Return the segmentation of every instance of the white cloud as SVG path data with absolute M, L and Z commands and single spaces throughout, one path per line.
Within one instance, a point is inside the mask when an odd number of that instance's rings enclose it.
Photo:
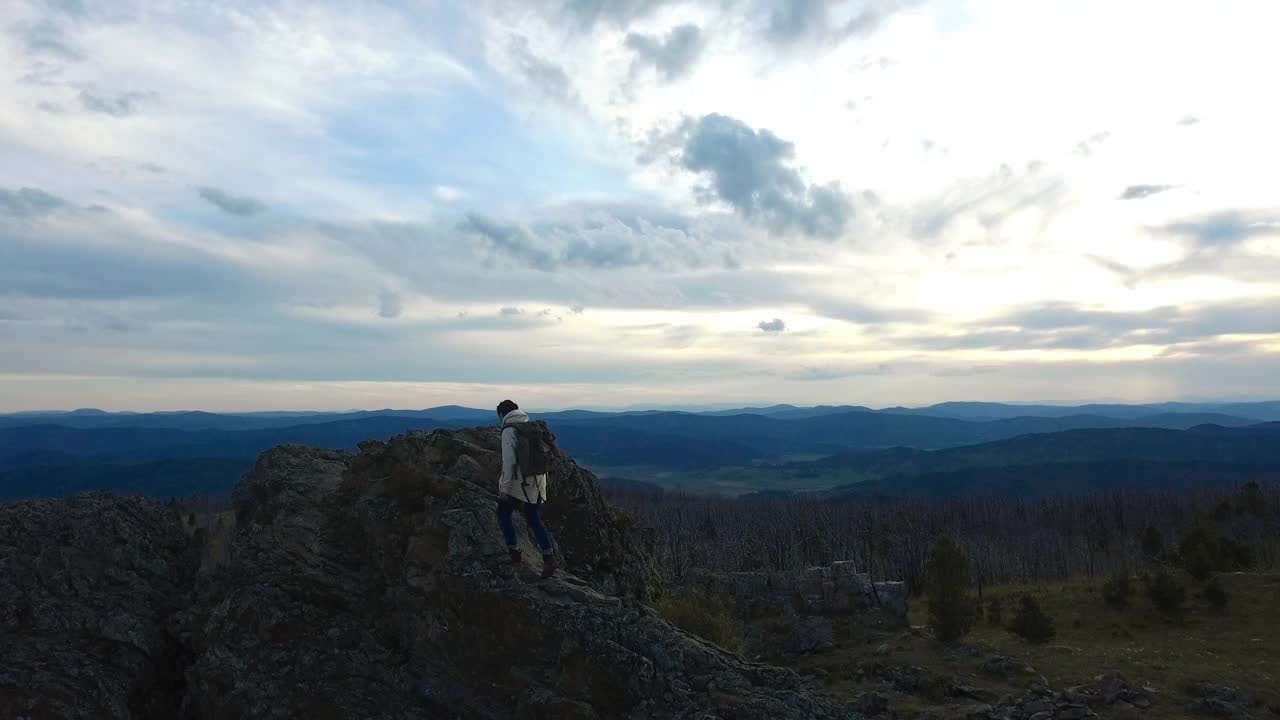
M 1275 128 L 1280 116 L 1262 72 L 1280 62 L 1269 36 L 1280 10 L 1262 2 L 1205 8 L 1179 4 L 996 0 L 785 4 L 810 13 L 790 17 L 757 0 L 392 6 L 223 1 L 204 5 L 86 2 L 78 15 L 16 0 L 0 33 L 0 266 L 0 320 L 5 326 L 0 395 L 15 408 L 80 393 L 125 402 L 120 377 L 143 378 L 159 405 L 171 391 L 222 403 L 207 377 L 235 384 L 226 399 L 301 407 L 307 387 L 356 406 L 393 388 L 463 401 L 508 378 L 551 405 L 582 403 L 592 382 L 636 401 L 692 401 L 711 393 L 751 400 L 823 401 L 846 392 L 888 404 L 956 398 L 1045 399 L 1081 381 L 1081 393 L 1156 400 L 1189 392 L 1260 393 L 1279 387 L 1257 370 L 1280 346 L 1265 317 L 1280 290 Z M 672 134 L 710 117 L 733 119 L 742 143 L 671 144 Z M 1082 324 L 1044 329 L 1024 308 L 1058 308 Z M 519 347 L 527 359 L 514 378 L 492 347 Z M 21 384 L 35 375 L 82 378 L 59 390 L 54 381 Z M 1118 317 L 1143 317 L 1143 327 L 1106 330 Z M 1206 35 L 1206 11 L 1221 34 Z

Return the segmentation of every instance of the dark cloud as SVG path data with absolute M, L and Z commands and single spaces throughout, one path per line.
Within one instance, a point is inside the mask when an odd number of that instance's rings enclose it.
M 1127 187 L 1119 197 L 1119 199 L 1128 200 L 1141 199 L 1173 189 L 1173 185 L 1147 185 L 1132 185 Z
M 401 299 L 398 293 L 388 290 L 382 290 L 379 295 L 379 308 L 378 315 L 383 318 L 390 319 L 400 318 L 403 310 Z
M 487 240 L 493 247 L 506 253 L 538 270 L 549 271 L 553 269 L 556 263 L 555 257 L 543 247 L 543 243 L 526 229 L 517 225 L 502 223 L 475 213 L 468 213 L 456 227 L 459 232 Z
M 705 42 L 700 28 L 692 24 L 685 24 L 673 28 L 665 37 L 635 33 L 627 34 L 626 45 L 646 62 L 654 66 L 662 77 L 668 81 L 677 79 L 685 75 L 694 65 L 704 48 Z
M 757 0 L 749 10 L 760 15 L 767 13 L 767 21 L 764 28 L 765 37 L 772 43 L 782 46 L 816 42 L 838 43 L 850 37 L 871 35 L 895 14 L 918 4 L 922 0 L 865 0 L 851 17 L 837 17 L 833 11 L 840 4 L 832 0 Z
M 717 199 L 731 205 L 746 218 L 761 223 L 774 232 L 797 230 L 813 237 L 834 238 L 842 234 L 853 214 L 852 204 L 838 184 L 807 185 L 800 173 L 791 163 L 794 156 L 794 146 L 766 129 L 754 130 L 740 120 L 719 114 L 710 114 L 688 124 L 684 130 L 680 162 L 687 170 L 709 174 L 711 183 L 704 191 L 705 199 Z
M 674 0 L 566 0 L 563 5 L 564 10 L 577 20 L 584 28 L 589 28 L 598 23 L 605 22 L 624 26 L 635 20 L 648 15 L 661 6 L 671 4 Z
M 512 55 L 525 79 L 543 95 L 556 102 L 565 105 L 577 105 L 578 98 L 570 78 L 563 68 L 535 54 L 529 46 L 528 38 L 517 35 L 512 38 L 511 45 Z
M 485 240 L 489 246 L 541 271 L 551 271 L 562 266 L 596 269 L 614 269 L 642 266 L 665 269 L 725 264 L 723 256 L 717 254 L 717 241 L 701 229 L 693 227 L 689 218 L 641 208 L 599 206 L 566 209 L 556 217 L 540 220 L 529 225 L 521 225 L 497 220 L 475 213 L 468 214 L 455 228 L 458 232 Z
M 785 331 L 786 325 L 782 319 L 778 318 L 774 318 L 773 320 L 767 321 L 761 321 L 757 326 L 760 330 L 769 333 L 776 333 Z
M 227 213 L 238 216 L 245 217 L 253 216 L 266 210 L 267 206 L 255 198 L 230 194 L 216 188 L 207 186 L 197 188 L 198 193 L 203 199 Z
M 24 187 L 12 192 L 0 187 L 0 213 L 20 218 L 28 218 L 43 215 L 65 206 L 65 201 L 40 189 Z
M 135 113 L 139 102 L 152 96 L 152 93 L 131 92 L 121 93 L 113 96 L 109 95 L 102 95 L 88 89 L 80 91 L 79 98 L 82 106 L 88 111 L 110 115 L 116 117 L 125 117 Z

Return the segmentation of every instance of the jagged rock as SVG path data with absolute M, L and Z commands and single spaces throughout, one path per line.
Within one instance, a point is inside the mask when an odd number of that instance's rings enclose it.
M 855 710 L 866 715 L 876 715 L 888 710 L 888 700 L 883 694 L 872 691 L 860 693 L 856 696 L 850 706 Z
M 1197 699 L 1186 705 L 1187 712 L 1212 716 L 1234 720 L 1255 720 L 1257 701 L 1250 693 L 1226 686 L 1202 685 L 1196 691 Z
M 976 642 L 961 642 L 949 647 L 945 654 L 945 658 L 950 661 L 958 661 L 963 659 L 976 658 L 990 650 L 990 646 L 986 643 L 980 641 Z
M 1010 657 L 1001 655 L 994 655 L 989 658 L 979 667 L 979 672 L 996 677 L 1007 678 L 1019 675 L 1030 675 L 1036 673 L 1035 669 Z
M 793 630 L 784 643 L 784 649 L 790 654 L 800 654 L 820 652 L 832 649 L 835 645 L 834 630 L 830 619 L 821 617 L 807 617 L 799 620 Z
M 185 658 L 179 635 L 180 610 L 188 605 L 199 561 L 175 514 L 150 499 L 91 493 L 64 500 L 42 500 L 0 505 L 0 718 L 170 718 L 176 714 Z
M 596 478 L 556 450 L 553 461 L 554 486 L 545 513 L 556 537 L 564 571 L 552 580 L 539 580 L 537 567 L 510 565 L 494 517 L 499 437 L 494 429 L 410 434 L 363 445 L 360 455 L 290 446 L 266 452 L 233 492 L 237 531 L 224 564 L 199 569 L 198 549 L 171 514 L 150 500 L 97 495 L 0 507 L 0 619 L 6 663 L 0 663 L 0 717 L 187 718 L 427 718 L 479 720 L 558 718 L 769 718 L 855 718 L 855 710 L 816 695 L 790 670 L 752 663 L 672 627 L 647 605 L 657 582 L 637 531 L 603 500 Z M 525 556 L 537 563 L 538 551 L 525 539 Z
M 217 587 L 222 591 L 200 607 L 184 710 L 188 717 L 282 718 L 315 715 L 356 718 L 585 718 L 733 716 L 747 718 L 835 717 L 847 712 L 802 690 L 794 672 L 750 663 L 671 627 L 645 604 L 655 580 L 638 538 L 624 518 L 604 502 L 594 477 L 557 452 L 553 462 L 554 485 L 546 512 L 564 560 L 565 575 L 549 581 L 538 580 L 534 566 L 510 567 L 494 519 L 497 431 L 410 433 L 387 442 L 365 443 L 359 456 L 287 446 L 266 453 L 236 489 L 234 500 L 240 530 Z M 525 557 L 539 555 L 526 540 Z
M 907 594 L 905 584 L 897 582 L 872 582 L 866 573 L 857 573 L 853 562 L 839 561 L 828 567 L 814 567 L 800 572 L 739 572 L 723 573 L 694 569 L 685 574 L 682 583 L 684 590 L 734 599 L 732 604 L 749 652 L 770 657 L 826 651 L 841 643 L 861 643 L 890 629 L 904 628 L 907 623 Z

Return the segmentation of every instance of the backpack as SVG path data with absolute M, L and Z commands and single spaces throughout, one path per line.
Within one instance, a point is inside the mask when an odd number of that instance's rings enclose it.
M 548 474 L 551 455 L 544 439 L 544 430 L 541 425 L 529 422 L 511 424 L 507 426 L 514 429 L 517 442 L 516 460 L 520 473 L 525 477 Z

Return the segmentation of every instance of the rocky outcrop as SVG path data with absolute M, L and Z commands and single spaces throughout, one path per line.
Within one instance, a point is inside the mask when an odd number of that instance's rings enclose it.
M 900 582 L 872 582 L 868 574 L 857 572 L 854 562 L 838 561 L 827 567 L 815 567 L 799 572 L 743 572 L 719 573 L 696 569 L 687 573 L 678 591 L 702 593 L 731 599 L 751 651 L 766 655 L 811 653 L 829 650 L 842 642 L 866 642 L 869 632 L 907 626 L 908 596 L 905 584 Z
M 177 619 L 180 609 L 189 606 L 198 560 L 175 515 L 154 501 L 95 493 L 62 500 L 42 500 L 0 505 L 0 718 L 171 718 L 181 698 L 186 649 L 182 646 Z
M 1206 684 L 1197 687 L 1195 691 L 1196 699 L 1186 705 L 1187 712 L 1199 715 L 1234 720 L 1255 720 L 1262 706 L 1252 694 L 1229 686 Z
M 238 528 L 225 563 L 195 573 L 195 554 L 173 518 L 149 500 L 101 496 L 7 508 L 0 535 L 6 579 L 16 567 L 18 589 L 39 581 L 37 604 L 0 600 L 6 636 L 21 626 L 19 661 L 0 671 L 0 710 L 31 717 L 328 718 L 579 718 L 827 718 L 856 716 L 855 712 L 815 693 L 791 671 L 752 663 L 672 627 L 647 605 L 655 579 L 634 528 L 602 499 L 596 479 L 556 450 L 547 517 L 557 537 L 564 573 L 550 580 L 539 580 L 536 567 L 509 564 L 494 516 L 498 445 L 497 430 L 415 433 L 363 445 L 358 455 L 288 446 L 269 451 L 237 487 L 233 498 Z M 72 533 L 62 560 L 40 559 L 39 538 L 56 537 Z M 66 659 L 47 661 L 56 650 Z

